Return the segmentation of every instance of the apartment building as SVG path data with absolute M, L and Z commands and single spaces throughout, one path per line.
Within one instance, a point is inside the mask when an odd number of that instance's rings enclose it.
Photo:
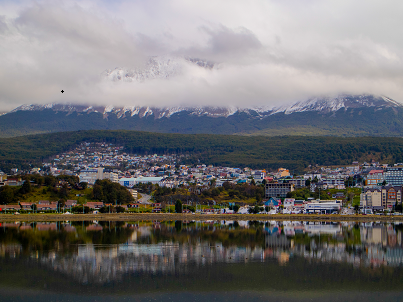
M 365 185 L 368 186 L 377 186 L 382 185 L 383 181 L 385 180 L 384 175 L 384 171 L 382 170 L 371 170 L 368 174 L 365 180 Z
M 365 192 L 360 194 L 360 207 L 367 208 L 371 208 L 375 210 L 390 209 L 397 204 L 401 204 L 402 200 L 402 186 L 381 186 L 383 187 L 365 189 Z
M 382 193 L 380 189 L 370 189 L 365 192 L 360 194 L 360 207 L 363 208 L 370 208 L 374 210 L 383 210 L 384 208 L 383 204 L 382 203 Z
M 81 171 L 79 175 L 80 182 L 86 182 L 89 184 L 93 185 L 98 179 L 101 180 L 107 179 L 113 182 L 118 182 L 118 174 L 113 172 L 112 170 L 108 170 L 103 168 L 104 167 L 100 167 L 98 168 L 83 170 Z
M 401 166 L 396 166 L 394 167 L 388 167 L 387 166 L 386 171 L 384 174 L 384 180 L 386 181 L 387 185 L 398 186 L 402 186 L 403 184 L 403 167 Z
M 401 204 L 402 191 L 402 187 L 400 186 L 383 186 L 381 190 L 382 196 L 382 205 L 385 209 L 387 208 L 391 209 L 394 205 L 398 204 Z
M 306 180 L 302 178 L 295 178 L 288 180 L 288 183 L 290 183 L 294 185 L 296 189 L 305 187 L 305 184 Z
M 294 184 L 288 183 L 266 183 L 265 190 L 265 194 L 266 198 L 275 197 L 286 197 L 287 193 L 291 192 L 295 190 L 295 188 Z

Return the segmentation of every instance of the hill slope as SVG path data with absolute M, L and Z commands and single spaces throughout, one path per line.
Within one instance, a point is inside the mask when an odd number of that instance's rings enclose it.
M 309 165 L 347 165 L 356 160 L 362 161 L 379 160 L 386 163 L 403 162 L 403 138 L 386 138 L 362 137 L 358 138 L 285 136 L 281 137 L 254 137 L 223 135 L 213 135 L 197 134 L 193 135 L 152 133 L 131 131 L 78 131 L 72 132 L 45 134 L 0 139 L 0 169 L 7 171 L 14 166 L 27 167 L 31 164 L 38 166 L 41 161 L 48 157 L 69 149 L 81 142 L 105 142 L 124 145 L 127 152 L 139 154 L 152 154 L 181 153 L 190 155 L 188 162 L 195 163 L 202 162 L 208 164 L 239 167 L 265 168 L 270 169 L 284 167 L 297 171 L 301 171 Z

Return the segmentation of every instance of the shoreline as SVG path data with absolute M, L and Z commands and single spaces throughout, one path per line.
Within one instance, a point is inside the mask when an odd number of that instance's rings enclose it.
M 35 222 L 39 221 L 43 222 L 58 221 L 131 221 L 148 220 L 161 221 L 184 220 L 254 220 L 267 221 L 271 220 L 286 221 L 319 221 L 338 222 L 345 221 L 368 222 L 382 221 L 385 222 L 394 222 L 403 221 L 403 216 L 357 215 L 329 215 L 297 214 L 278 214 L 274 215 L 260 214 L 186 214 L 174 213 L 170 214 L 166 213 L 115 213 L 111 214 L 73 214 L 69 215 L 61 214 L 22 214 L 18 215 L 8 214 L 0 214 L 0 222 Z

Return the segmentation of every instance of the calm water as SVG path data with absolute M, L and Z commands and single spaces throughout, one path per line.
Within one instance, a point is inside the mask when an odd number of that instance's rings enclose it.
M 233 221 L 215 221 L 195 222 L 189 221 L 155 222 L 149 221 L 125 223 L 121 222 L 93 222 L 33 223 L 4 223 L 0 225 L 0 301 L 358 301 L 403 301 L 403 245 L 402 238 L 403 224 L 365 223 L 333 223 Z

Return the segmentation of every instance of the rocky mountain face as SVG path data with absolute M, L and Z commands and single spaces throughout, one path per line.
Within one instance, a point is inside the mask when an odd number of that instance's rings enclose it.
M 315 112 L 324 114 L 341 110 L 365 108 L 372 108 L 376 111 L 386 108 L 403 108 L 401 104 L 385 96 L 363 95 L 341 95 L 336 97 L 314 98 L 305 101 L 297 102 L 291 105 L 278 107 L 253 107 L 249 108 L 229 107 L 150 107 L 133 106 L 117 107 L 112 105 L 106 106 L 88 106 L 69 104 L 48 104 L 42 105 L 32 104 L 19 106 L 10 112 L 11 113 L 22 111 L 41 111 L 47 109 L 57 112 L 63 112 L 70 114 L 74 112 L 81 113 L 100 113 L 106 118 L 111 115 L 116 115 L 117 118 L 123 118 L 137 116 L 141 118 L 146 117 L 154 117 L 155 119 L 168 118 L 175 114 L 182 113 L 195 116 L 220 117 L 228 117 L 237 113 L 245 113 L 256 118 L 263 118 L 280 113 L 289 114 L 307 112 Z

